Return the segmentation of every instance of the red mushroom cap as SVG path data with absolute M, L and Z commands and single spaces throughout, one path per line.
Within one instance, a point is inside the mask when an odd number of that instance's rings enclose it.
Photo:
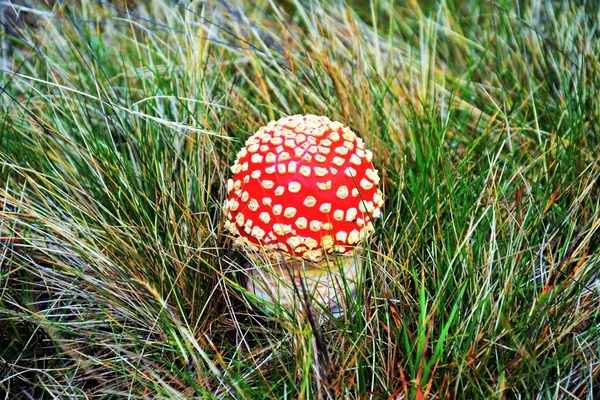
M 325 117 L 295 115 L 271 122 L 248 139 L 238 154 L 235 163 L 231 168 L 234 177 L 228 181 L 228 198 L 223 208 L 227 217 L 226 227 L 231 233 L 241 235 L 236 242 L 252 249 L 266 248 L 275 250 L 316 263 L 323 261 L 326 253 L 351 254 L 365 237 L 373 231 L 372 219 L 379 217 L 383 199 L 378 186 L 380 178 L 372 163 L 372 152 L 364 148 L 364 142 L 348 128 Z

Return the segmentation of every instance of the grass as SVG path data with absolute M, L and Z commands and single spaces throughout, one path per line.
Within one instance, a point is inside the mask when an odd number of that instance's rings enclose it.
M 3 38 L 15 52 L 4 52 L 0 100 L 0 392 L 19 398 L 534 398 L 596 398 L 600 389 L 600 216 L 599 177 L 600 131 L 598 10 L 589 1 L 441 1 L 422 9 L 415 0 L 396 4 L 378 0 L 358 11 L 340 2 L 288 1 L 280 8 L 266 0 L 242 8 L 226 2 L 187 2 L 152 0 L 130 11 L 101 1 L 57 2 L 51 7 L 19 8 L 22 17 L 36 15 L 36 25 L 3 26 Z M 260 309 L 243 290 L 241 271 L 247 261 L 233 249 L 222 222 L 221 209 L 231 162 L 245 139 L 268 121 L 299 112 L 326 115 L 351 126 L 374 151 L 386 198 L 384 214 L 371 241 L 361 287 L 342 317 L 317 325 L 308 313 Z

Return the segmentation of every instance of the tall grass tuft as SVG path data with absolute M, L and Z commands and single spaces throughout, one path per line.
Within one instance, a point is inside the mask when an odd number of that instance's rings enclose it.
M 298 1 L 206 2 L 155 0 L 140 3 L 89 1 L 27 6 L 5 1 L 16 19 L 2 26 L 3 66 L 0 93 L 0 392 L 25 398 L 507 398 L 519 397 L 597 398 L 600 378 L 600 218 L 599 175 L 600 133 L 598 9 L 575 1 L 484 2 L 443 0 L 427 7 L 414 2 L 374 1 L 359 10 L 341 2 Z M 271 120 L 297 113 L 325 115 L 352 127 L 374 151 L 386 196 L 385 210 L 367 254 L 362 285 L 341 316 L 316 324 L 309 313 L 260 308 L 245 291 L 241 271 L 248 262 L 233 249 L 220 215 L 230 163 L 246 138 Z

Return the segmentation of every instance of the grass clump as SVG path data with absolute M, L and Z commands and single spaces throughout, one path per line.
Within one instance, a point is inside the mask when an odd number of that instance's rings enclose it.
M 600 291 L 599 132 L 597 12 L 573 2 L 508 2 L 444 1 L 422 8 L 415 2 L 376 2 L 358 11 L 340 2 L 287 2 L 281 8 L 268 1 L 246 6 L 225 2 L 208 3 L 153 0 L 131 9 L 98 1 L 56 3 L 35 8 L 13 5 L 19 16 L 36 15 L 36 26 L 4 24 L 3 36 L 12 49 L 4 54 L 0 101 L 0 388 L 13 396 L 36 398 L 183 398 L 420 398 L 427 397 L 500 398 L 521 396 L 595 398 L 600 369 L 599 314 Z M 263 312 L 247 303 L 238 274 L 245 261 L 231 247 L 220 218 L 229 166 L 246 137 L 271 120 L 297 112 L 324 115 L 349 125 L 373 148 L 386 193 L 386 205 L 367 259 L 362 286 L 342 317 L 316 326 L 305 313 Z

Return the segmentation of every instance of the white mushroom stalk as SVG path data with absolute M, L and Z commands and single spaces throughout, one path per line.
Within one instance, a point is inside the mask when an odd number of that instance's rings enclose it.
M 384 198 L 378 187 L 380 179 L 372 163 L 372 152 L 365 148 L 363 141 L 348 128 L 325 117 L 295 115 L 271 122 L 247 140 L 231 168 L 234 176 L 227 182 L 228 198 L 223 206 L 226 217 L 225 227 L 235 238 L 235 244 L 245 251 L 257 267 L 251 274 L 248 289 L 260 297 L 288 306 L 296 302 L 298 292 L 304 292 L 331 307 L 340 305 L 341 291 L 345 287 L 355 288 L 363 242 L 373 231 L 373 220 L 380 216 Z

